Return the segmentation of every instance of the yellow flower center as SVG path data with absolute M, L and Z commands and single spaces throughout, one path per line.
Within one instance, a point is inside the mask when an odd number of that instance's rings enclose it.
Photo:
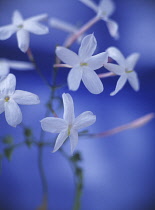
M 125 69 L 126 74 L 127 73 L 130 73 L 134 71 L 132 70 Z
M 72 125 L 69 125 L 68 128 L 68 135 L 69 137 L 70 133 Z
M 4 102 L 8 102 L 10 98 L 8 95 L 7 98 L 6 96 L 4 100 L 6 101 Z
M 80 66 L 88 66 L 88 63 L 80 63 Z
M 23 24 L 21 24 L 17 26 L 19 29 L 23 28 Z

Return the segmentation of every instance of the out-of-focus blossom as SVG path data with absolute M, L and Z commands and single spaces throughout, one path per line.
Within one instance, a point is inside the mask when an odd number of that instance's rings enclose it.
M 10 69 L 21 70 L 32 70 L 34 68 L 33 64 L 29 63 L 30 62 L 16 61 L 10 60 L 2 58 L 0 58 L 0 81 L 4 79 L 10 72 Z
M 53 152 L 57 151 L 60 148 L 67 138 L 68 136 L 70 139 L 71 148 L 71 152 L 72 154 L 78 142 L 78 130 L 81 129 L 82 129 L 91 125 L 96 122 L 96 117 L 92 112 L 88 111 L 84 112 L 77 117 L 75 119 L 74 110 L 74 105 L 72 97 L 71 98 L 70 94 L 65 94 L 65 92 L 62 96 L 63 99 L 64 109 L 63 119 L 60 118 L 48 117 L 41 120 L 41 125 L 43 130 L 48 132 L 55 133 L 59 133 L 58 137 L 57 137 Z
M 73 67 L 69 73 L 68 78 L 68 83 L 69 89 L 75 91 L 79 88 L 81 80 L 82 80 L 84 84 L 89 91 L 94 94 L 98 94 L 102 92 L 103 90 L 103 85 L 100 79 L 94 70 L 96 70 L 102 67 L 108 60 L 108 54 L 107 52 L 103 52 L 94 56 L 92 56 L 97 46 L 97 42 L 95 36 L 92 34 L 85 36 L 82 41 L 81 45 L 79 49 L 78 55 L 72 51 L 64 47 L 57 47 L 56 50 L 56 54 L 59 58 L 61 60 L 65 63 Z
M 12 19 L 12 24 L 0 27 L 0 40 L 5 40 L 9 38 L 15 33 L 16 33 L 17 37 L 18 46 L 22 52 L 26 52 L 27 51 L 29 47 L 30 37 L 29 38 L 30 34 L 28 33 L 33 33 L 39 35 L 47 34 L 49 30 L 47 29 L 49 28 L 38 22 L 45 20 L 47 18 L 47 14 L 43 14 L 32 17 L 24 20 L 20 12 L 16 10 L 17 11 L 14 11 Z
M 129 56 L 125 59 L 121 52 L 116 48 L 115 47 L 111 47 L 106 50 L 106 53 L 107 51 L 109 57 L 110 57 L 118 63 L 118 65 L 116 64 L 108 63 L 104 65 L 105 68 L 114 73 L 117 75 L 120 75 L 120 77 L 117 82 L 116 86 L 115 91 L 110 94 L 112 96 L 119 92 L 123 87 L 128 80 L 130 84 L 135 91 L 138 91 L 140 87 L 139 85 L 139 81 L 137 75 L 137 74 L 134 70 L 134 68 L 139 58 L 139 53 L 134 53 Z
M 113 13 L 115 9 L 115 6 L 113 1 L 111 0 L 101 0 L 99 4 L 100 5 L 95 4 L 92 0 L 79 0 L 87 6 L 92 9 L 96 12 L 98 17 L 106 22 L 110 35 L 116 39 L 120 38 L 119 37 L 118 30 L 118 24 L 113 20 L 109 18 Z
M 15 90 L 16 84 L 16 79 L 14 75 L 13 74 L 9 74 L 7 77 L 0 82 L 0 114 L 4 112 L 5 112 L 5 117 L 8 124 L 14 127 L 15 127 L 22 122 L 22 114 L 18 104 L 27 105 L 39 104 L 40 102 L 40 101 L 37 95 L 34 94 L 26 91 L 19 90 Z

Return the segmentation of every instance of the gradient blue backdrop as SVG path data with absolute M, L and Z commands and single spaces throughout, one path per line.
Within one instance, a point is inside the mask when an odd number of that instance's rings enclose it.
M 155 135 L 154 130 L 155 122 L 153 121 L 141 128 L 125 131 L 114 136 L 101 139 L 92 139 L 80 138 L 76 151 L 81 151 L 83 159 L 82 164 L 84 171 L 84 188 L 82 200 L 82 210 L 155 210 Z M 118 78 L 108 78 L 103 80 L 105 89 L 103 93 L 99 95 L 91 95 L 82 84 L 77 92 L 73 92 L 69 91 L 67 86 L 58 91 L 60 95 L 64 92 L 69 92 L 74 99 L 76 115 L 88 110 L 93 111 L 97 116 L 97 122 L 88 129 L 93 133 L 104 131 L 131 121 L 143 115 L 155 111 L 155 16 L 155 0 L 132 0 L 128 1 L 120 0 L 115 0 L 117 8 L 112 18 L 119 23 L 120 31 L 120 39 L 116 41 L 110 37 L 104 22 L 100 21 L 87 32 L 94 33 L 98 42 L 98 48 L 96 53 L 104 51 L 107 47 L 114 46 L 118 47 L 126 56 L 134 52 L 139 52 L 141 56 L 136 68 L 140 80 L 141 88 L 138 93 L 134 92 L 128 84 L 115 97 L 110 97 L 110 93 L 114 88 Z M 4 159 L 2 166 L 2 173 L 0 177 L 0 210 L 29 210 L 34 209 L 41 204 L 42 192 L 41 182 L 38 171 L 37 160 L 37 156 L 38 152 L 36 146 L 29 149 L 25 146 L 23 146 L 14 151 L 11 163 Z M 40 14 L 45 12 L 49 14 L 49 17 L 56 17 L 75 24 L 81 25 L 94 16 L 94 12 L 81 3 L 77 0 L 32 0 L 11 0 L 0 0 L 0 25 L 10 24 L 12 13 L 15 9 L 20 10 L 24 17 L 28 17 Z M 51 153 L 52 148 L 44 148 L 44 166 L 49 188 L 49 210 L 68 210 L 72 209 L 75 188 L 72 172 L 68 163 L 59 152 Z M 40 134 L 40 121 L 45 115 L 45 105 L 49 96 L 48 89 L 40 79 L 35 71 L 31 72 L 27 72 L 11 71 L 17 76 L 17 89 L 26 90 L 38 94 L 41 100 L 41 104 L 32 106 L 21 106 L 24 124 L 33 128 L 37 138 Z M 50 34 L 43 36 L 38 36 L 32 35 L 30 45 L 38 64 L 47 78 L 50 78 L 53 62 L 54 64 L 54 51 L 56 44 L 62 44 L 67 34 L 56 29 L 50 29 Z M 4 57 L 15 60 L 28 60 L 27 56 L 21 52 L 17 47 L 16 37 L 12 36 L 9 40 L 4 41 L 0 41 L 0 57 Z M 19 125 L 16 129 L 9 126 L 6 122 L 3 114 L 0 115 L 0 136 L 12 134 L 16 143 L 23 141 L 22 129 Z M 58 84 L 65 84 L 69 69 L 60 69 L 58 76 Z M 69 142 L 65 145 L 66 152 L 70 155 L 70 147 Z M 79 44 L 73 44 L 72 49 L 77 51 Z M 62 110 L 57 110 L 59 116 L 62 116 Z M 47 139 L 53 139 L 52 136 L 47 134 Z M 0 142 L 0 152 L 4 148 Z M 99 71 L 103 73 L 103 69 Z

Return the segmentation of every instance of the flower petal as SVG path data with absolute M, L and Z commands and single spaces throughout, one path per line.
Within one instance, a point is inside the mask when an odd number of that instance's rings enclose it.
M 10 96 L 14 93 L 16 85 L 16 77 L 12 74 L 10 74 L 0 82 L 0 95 L 6 96 Z
M 66 130 L 62 130 L 64 131 L 61 131 L 56 140 L 56 141 L 53 152 L 56 152 L 62 145 L 67 138 L 68 136 L 68 131 Z
M 11 69 L 12 68 L 18 70 L 27 70 L 32 69 L 30 70 L 34 69 L 34 65 L 32 63 L 20 61 L 14 61 L 8 60 L 7 62 Z
M 23 18 L 21 14 L 18 10 L 15 10 L 13 14 L 12 19 L 13 24 L 17 26 L 23 23 Z
M 56 18 L 51 18 L 49 21 L 50 26 L 55 28 L 63 30 L 67 32 L 74 33 L 78 30 L 75 26 L 71 24 L 64 21 L 60 20 Z
M 115 9 L 115 6 L 113 1 L 111 0 L 101 0 L 99 4 L 99 10 L 98 14 L 99 16 L 103 16 L 106 17 L 104 16 L 108 17 L 111 16 Z
M 123 55 L 120 51 L 121 50 L 116 49 L 118 48 L 112 47 L 110 47 L 105 51 L 108 52 L 109 57 L 110 57 L 116 61 L 120 66 L 125 67 L 126 67 L 125 64 L 125 59 Z
M 86 61 L 87 62 L 90 69 L 92 70 L 96 70 L 104 66 L 102 65 L 108 62 L 108 53 L 106 52 L 102 52 L 104 53 L 101 53 L 91 57 L 91 58 Z
M 80 1 L 90 8 L 93 9 L 97 14 L 98 10 L 98 7 L 93 1 L 89 0 L 80 0 Z
M 95 50 L 97 46 L 97 42 L 95 36 L 92 34 L 85 36 L 82 41 L 81 44 L 80 48 L 79 49 L 79 53 L 78 53 L 82 61 L 85 59 L 89 58 L 90 57 L 91 57 Z
M 67 124 L 65 120 L 64 119 L 51 117 L 47 117 L 43 119 L 39 122 L 41 122 L 41 126 L 43 130 L 48 132 L 55 133 L 60 133 L 62 130 L 67 129 Z
M 139 80 L 136 72 L 134 71 L 135 72 L 128 73 L 128 80 L 130 84 L 135 91 L 138 91 L 140 88 Z
M 109 95 L 113 96 L 121 90 L 125 84 L 127 80 L 127 77 L 125 73 L 122 75 L 121 76 L 118 80 L 116 86 L 115 91 L 114 91 Z
M 134 70 L 134 68 L 140 56 L 140 54 L 138 53 L 134 53 L 132 54 L 126 58 L 127 68 L 130 70 Z
M 98 94 L 102 92 L 103 90 L 103 85 L 100 79 L 96 73 L 92 70 L 85 69 L 83 72 L 82 79 L 83 82 L 86 87 L 90 92 L 94 94 Z
M 13 95 L 12 97 L 16 102 L 16 103 L 24 105 L 28 105 L 39 104 L 40 102 L 39 97 L 37 95 L 30 92 L 20 90 L 16 90 Z
M 24 29 L 32 33 L 39 35 L 47 34 L 49 31 L 48 27 L 44 26 L 44 25 L 39 23 L 35 21 L 32 21 L 28 20 L 30 21 L 25 21 L 24 24 Z
M 94 124 L 96 120 L 96 116 L 91 112 L 89 111 L 85 111 L 87 112 L 84 112 L 77 117 L 74 122 L 73 127 L 73 128 L 78 130 L 89 126 L 93 124 L 93 122 Z
M 78 140 L 78 132 L 76 130 L 72 129 L 71 128 L 70 137 L 69 135 L 71 147 L 71 153 L 72 155 L 74 151 L 76 146 L 77 146 Z
M 9 74 L 10 70 L 6 59 L 0 59 L 0 82 L 2 80 Z
M 7 103 L 6 101 L 4 105 L 5 107 L 5 115 L 7 123 L 12 126 L 15 127 L 22 122 L 22 114 L 20 109 L 16 102 L 14 100 L 10 99 Z
M 118 25 L 115 21 L 108 19 L 106 22 L 110 35 L 116 39 L 120 38 L 119 37 L 118 30 Z
M 69 89 L 75 91 L 78 89 L 82 78 L 82 67 L 81 69 L 79 65 L 78 67 L 75 67 L 71 69 L 68 75 L 68 79 L 67 77 Z
M 42 14 L 31 17 L 26 19 L 26 21 L 43 21 L 47 19 L 48 18 L 48 14 L 44 13 L 46 14 Z
M 70 94 L 66 94 L 64 93 L 62 94 L 64 109 L 64 116 L 63 114 L 64 121 L 65 119 L 68 124 L 72 124 L 72 122 L 73 122 L 75 118 L 74 113 L 74 105 L 73 100 Z
M 17 34 L 18 47 L 19 47 L 21 51 L 25 53 L 28 49 L 29 47 L 29 43 L 30 41 L 29 36 L 29 32 L 28 32 L 23 29 L 22 29 L 18 31 Z
M 105 66 L 104 67 L 108 70 L 116 74 L 117 75 L 121 75 L 125 72 L 125 68 L 116 64 L 108 63 L 103 65 Z
M 4 112 L 4 99 L 0 99 L 0 114 Z
M 13 25 L 9 25 L 1 27 L 0 28 L 0 40 L 5 40 L 11 37 L 13 33 L 14 34 L 17 30 L 17 28 Z
M 67 64 L 68 64 L 74 67 L 76 65 L 79 63 L 79 58 L 77 54 L 70 50 L 64 47 L 62 47 L 58 46 L 57 48 L 56 46 L 56 54 L 60 60 Z

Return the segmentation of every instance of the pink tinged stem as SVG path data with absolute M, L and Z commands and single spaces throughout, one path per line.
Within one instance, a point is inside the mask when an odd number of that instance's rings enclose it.
M 126 130 L 140 127 L 146 124 L 152 120 L 154 117 L 155 119 L 155 113 L 152 113 L 148 114 L 137 119 L 129 123 L 115 128 L 101 133 L 95 134 L 90 135 L 93 137 L 105 137 L 113 135 L 123 131 Z
M 92 26 L 101 19 L 99 18 L 101 17 L 96 16 L 93 18 L 79 29 L 76 33 L 72 35 L 65 41 L 64 46 L 66 47 L 70 47 L 80 36 L 84 33 Z
M 67 64 L 57 64 L 59 63 L 53 65 L 54 68 L 64 67 L 67 68 L 71 68 L 73 67 Z
M 115 76 L 117 75 L 112 72 L 110 72 L 106 73 L 98 74 L 99 78 L 104 78 L 114 76 Z

